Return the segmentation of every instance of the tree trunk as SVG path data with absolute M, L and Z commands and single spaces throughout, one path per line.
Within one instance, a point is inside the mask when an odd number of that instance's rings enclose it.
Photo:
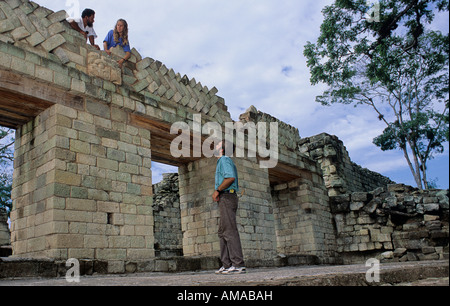
M 402 149 L 404 153 L 405 159 L 406 159 L 411 172 L 416 182 L 417 186 L 420 189 L 418 190 L 423 190 L 420 174 L 420 172 L 418 176 L 412 164 L 407 151 L 406 147 L 402 147 Z
M 429 188 L 427 180 L 427 173 L 426 160 L 423 160 L 423 158 L 421 158 L 422 166 L 421 171 L 422 169 L 423 178 L 423 182 L 425 190 L 428 190 Z

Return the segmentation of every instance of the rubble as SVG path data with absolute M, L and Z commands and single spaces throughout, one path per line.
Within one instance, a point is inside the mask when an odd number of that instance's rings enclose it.
M 153 185 L 154 194 L 153 199 L 154 224 L 155 240 L 155 255 L 158 257 L 162 257 L 181 256 L 183 252 L 182 249 L 182 241 L 183 235 L 181 229 L 180 198 L 179 191 L 178 174 L 174 173 L 175 174 L 163 174 L 163 179 L 160 183 Z
M 448 259 L 449 247 L 449 225 L 448 190 L 434 190 L 420 191 L 408 186 L 400 184 L 393 184 L 383 188 L 379 188 L 372 192 L 336 196 L 330 198 L 330 203 L 333 214 L 337 232 L 337 251 L 343 255 L 344 261 L 349 262 L 355 261 L 359 254 L 369 253 L 378 255 L 384 261 L 407 261 Z
M 8 227 L 7 220 L 8 218 L 7 213 L 4 209 L 0 208 L 0 247 L 2 246 L 9 245 L 10 243 L 10 232 Z

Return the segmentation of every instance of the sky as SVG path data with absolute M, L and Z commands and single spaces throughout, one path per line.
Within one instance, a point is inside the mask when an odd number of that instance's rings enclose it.
M 304 47 L 308 41 L 315 42 L 320 34 L 320 26 L 323 20 L 321 10 L 334 1 L 328 0 L 188 0 L 129 0 L 125 1 L 107 0 L 33 0 L 39 4 L 55 11 L 64 9 L 72 16 L 80 15 L 83 9 L 89 7 L 96 11 L 95 29 L 98 35 L 97 44 L 102 45 L 103 39 L 119 18 L 127 19 L 129 26 L 129 37 L 131 46 L 137 49 L 142 56 L 158 60 L 182 75 L 186 74 L 210 88 L 215 86 L 219 91 L 218 95 L 224 98 L 233 119 L 237 120 L 252 104 L 258 109 L 298 128 L 302 137 L 309 137 L 325 132 L 339 137 L 344 143 L 353 162 L 371 170 L 382 174 L 399 183 L 415 186 L 414 180 L 402 152 L 398 151 L 383 152 L 372 143 L 373 138 L 381 134 L 385 127 L 370 108 L 339 105 L 325 107 L 315 101 L 315 97 L 322 94 L 326 88 L 322 85 L 314 86 L 310 85 L 310 75 L 303 52 Z M 444 153 L 429 162 L 428 177 L 440 188 L 449 188 L 449 147 L 446 143 Z M 448 13 L 437 16 L 433 27 L 449 32 Z M 154 164 L 153 169 L 153 182 L 159 181 L 163 172 L 173 172 L 175 168 Z

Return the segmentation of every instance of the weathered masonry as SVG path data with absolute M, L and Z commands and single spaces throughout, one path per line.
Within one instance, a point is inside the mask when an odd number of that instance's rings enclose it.
M 203 122 L 232 122 L 223 98 L 217 96 L 217 88 L 210 89 L 195 80 L 179 74 L 150 58 L 143 58 L 135 49 L 126 67 L 120 70 L 112 58 L 86 44 L 83 38 L 67 24 L 65 11 L 53 12 L 30 1 L 0 1 L 0 124 L 17 129 L 16 141 L 11 240 L 14 257 L 82 258 L 115 261 L 143 260 L 154 257 L 154 223 L 152 203 L 151 160 L 180 167 L 180 201 L 184 256 L 217 255 L 219 251 L 217 232 L 218 209 L 211 199 L 214 181 L 215 159 L 199 158 L 172 158 L 169 145 L 176 135 L 169 134 L 173 122 L 187 122 L 192 126 L 194 114 L 201 114 Z M 297 244 L 297 251 L 316 255 L 329 262 L 334 255 L 332 223 L 327 194 L 316 162 L 297 151 L 299 130 L 280 122 L 279 166 L 272 169 L 260 169 L 257 158 L 235 159 L 239 169 L 241 187 L 246 191 L 241 200 L 240 218 L 245 230 L 241 233 L 246 256 L 258 260 L 270 259 L 286 249 L 289 240 Z M 289 209 L 307 212 L 299 220 L 299 229 L 288 233 L 276 224 L 288 224 L 289 214 L 274 214 L 271 192 L 273 186 L 286 183 L 304 187 L 291 196 L 301 199 Z M 278 121 L 266 115 L 264 121 Z
M 193 128 L 194 115 L 201 114 L 202 123 L 217 122 L 223 127 L 226 122 L 234 122 L 216 88 L 210 89 L 195 80 L 179 74 L 158 61 L 142 56 L 133 48 L 131 58 L 121 70 L 115 61 L 124 51 L 115 49 L 112 57 L 87 45 L 83 37 L 67 24 L 65 11 L 53 12 L 31 1 L 21 0 L 0 1 L 0 125 L 16 129 L 16 140 L 13 185 L 13 209 L 11 213 L 11 241 L 14 257 L 65 259 L 72 258 L 105 261 L 118 268 L 126 262 L 146 261 L 162 254 L 154 248 L 164 236 L 160 232 L 155 241 L 155 227 L 161 222 L 154 217 L 151 161 L 155 161 L 179 167 L 179 179 L 181 246 L 183 257 L 219 255 L 218 229 L 218 207 L 212 200 L 216 159 L 203 157 L 175 158 L 170 154 L 170 144 L 176 136 L 169 133 L 174 122 L 186 122 Z M 264 169 L 259 166 L 260 157 L 235 158 L 240 178 L 240 188 L 246 192 L 240 197 L 239 222 L 245 258 L 263 263 L 281 254 L 291 255 L 300 254 L 313 256 L 323 263 L 335 263 L 339 245 L 329 197 L 348 192 L 362 191 L 384 185 L 388 180 L 375 177 L 370 186 L 363 186 L 364 178 L 358 180 L 361 186 L 354 190 L 347 178 L 357 172 L 359 177 L 365 173 L 346 167 L 332 166 L 336 159 L 329 154 L 315 154 L 320 146 L 301 139 L 297 129 L 252 108 L 238 119 L 242 122 L 279 122 L 279 162 L 275 168 Z M 176 243 L 167 250 L 179 250 L 180 246 Z

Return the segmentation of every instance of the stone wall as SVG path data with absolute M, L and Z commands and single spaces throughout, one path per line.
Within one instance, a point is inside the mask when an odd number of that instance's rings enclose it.
M 127 116 L 122 110 L 115 108 L 110 109 L 99 103 L 89 100 L 86 106 L 91 111 L 73 109 L 60 105 L 52 106 L 26 125 L 16 131 L 14 174 L 12 197 L 14 206 L 11 213 L 12 229 L 12 244 L 15 256 L 45 257 L 58 259 L 77 258 L 89 258 L 101 260 L 120 261 L 131 259 L 153 257 L 154 253 L 151 169 L 149 131 L 133 127 L 125 124 Z
M 234 159 L 235 163 L 238 170 L 240 191 L 239 208 L 237 217 L 238 227 L 240 233 L 244 255 L 248 259 L 254 259 L 267 260 L 275 258 L 276 254 L 276 241 L 275 222 L 271 198 L 271 193 L 268 169 L 261 169 L 256 159 L 251 158 L 249 159 Z
M 368 192 L 382 186 L 395 183 L 388 178 L 383 176 L 378 173 L 365 169 L 358 165 L 352 162 L 346 149 L 343 143 L 338 137 L 324 133 L 308 138 L 304 138 L 300 140 L 300 151 L 318 162 L 322 170 L 325 184 L 330 196 L 334 196 L 359 191 Z
M 390 185 L 386 187 L 381 187 L 371 192 L 359 192 L 331 197 L 331 207 L 336 226 L 337 250 L 343 258 L 345 263 L 360 262 L 364 259 L 376 256 L 384 260 L 407 261 L 443 259 L 448 259 L 449 245 L 449 190 L 433 190 L 421 192 L 411 187 L 402 185 Z
M 212 201 L 212 193 L 214 189 L 215 173 L 217 158 L 199 160 L 179 168 L 180 177 L 181 209 L 181 219 L 183 234 L 183 252 L 185 256 L 220 256 L 220 246 L 218 236 L 219 212 L 218 205 Z M 259 260 L 273 259 L 276 255 L 276 244 L 274 220 L 267 169 L 261 169 L 255 161 L 233 158 L 238 170 L 240 190 L 239 209 L 237 216 L 238 229 L 240 233 L 244 257 Z
M 316 256 L 320 263 L 332 264 L 336 262 L 336 250 L 335 237 L 331 214 L 329 206 L 329 199 L 321 177 L 313 173 L 314 179 L 299 179 L 283 184 L 273 186 L 272 193 L 277 241 L 277 253 L 282 255 L 297 255 L 299 254 Z
M 178 174 L 163 174 L 163 179 L 160 183 L 153 185 L 153 190 L 154 194 L 153 199 L 154 228 L 155 242 L 155 256 L 160 257 L 183 256 L 182 240 L 183 236 L 181 229 L 180 197 L 179 190 Z
M 217 205 L 214 205 L 211 197 L 211 190 L 214 190 L 214 177 L 216 162 L 214 159 L 204 159 L 178 168 L 179 170 L 180 208 L 181 210 L 181 223 L 183 235 L 183 254 L 186 256 L 214 256 L 219 254 L 220 250 L 220 246 L 217 236 L 219 211 Z
M 7 216 L 7 212 L 4 210 L 0 208 L 0 246 L 9 245 L 10 243 L 10 233 L 9 228 L 7 222 L 8 217 Z
M 277 123 L 278 127 L 278 146 L 279 146 L 281 155 L 285 154 L 287 156 L 281 158 L 281 160 L 291 157 L 287 152 L 295 152 L 297 155 L 298 149 L 298 144 L 301 139 L 298 128 L 288 124 L 276 118 L 269 114 L 257 110 L 255 106 L 251 106 L 245 113 L 241 114 L 239 119 L 241 123 L 246 124 L 247 122 L 251 122 L 255 123 L 262 122 L 268 123 L 272 122 Z M 267 130 L 267 143 L 270 143 L 270 132 L 271 131 Z

